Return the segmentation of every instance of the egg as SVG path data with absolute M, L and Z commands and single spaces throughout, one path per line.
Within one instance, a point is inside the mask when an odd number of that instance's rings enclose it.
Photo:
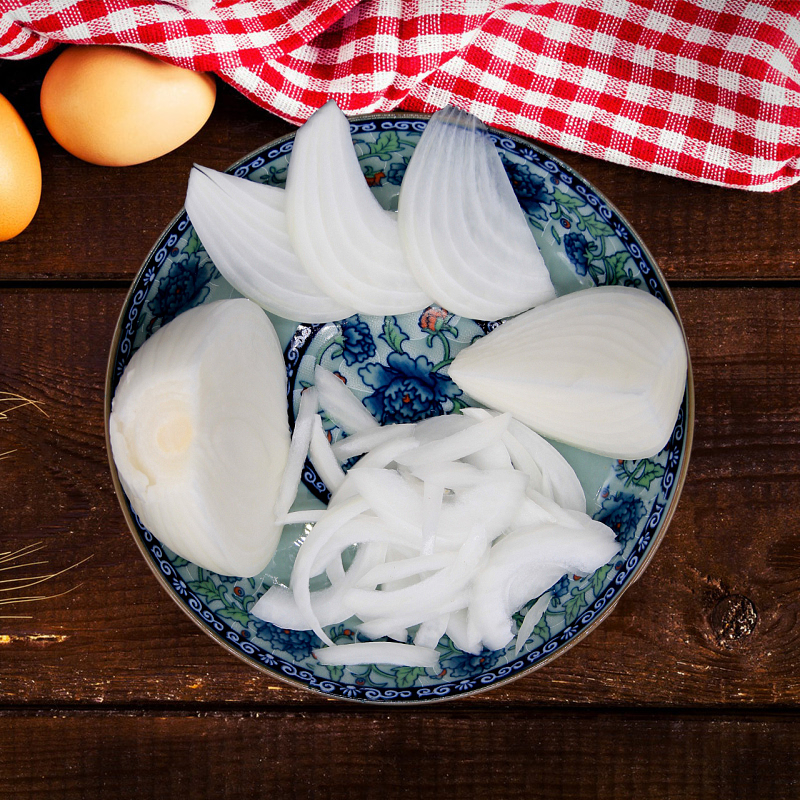
M 69 152 L 85 161 L 102 166 L 127 166 L 155 159 L 182 145 L 200 130 L 210 116 L 216 97 L 214 77 L 168 64 L 138 50 L 112 46 L 71 46 L 58 56 L 45 75 L 40 94 L 41 110 L 46 126 L 56 141 Z
M 20 116 L 8 100 L 0 94 L 0 241 L 8 240 L 23 231 L 32 220 L 38 207 L 41 195 L 42 179 L 40 161 L 34 141 Z

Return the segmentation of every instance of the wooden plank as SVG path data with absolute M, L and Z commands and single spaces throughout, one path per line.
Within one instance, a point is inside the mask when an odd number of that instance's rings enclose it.
M 0 280 L 71 279 L 131 280 L 156 239 L 183 204 L 187 175 L 194 161 L 220 170 L 263 144 L 292 130 L 292 126 L 265 112 L 220 82 L 217 106 L 209 122 L 195 138 L 172 153 L 149 163 L 126 168 L 102 168 L 83 163 L 60 149 L 44 127 L 38 105 L 39 86 L 52 55 L 29 62 L 0 64 L 0 91 L 16 105 L 28 125 L 40 151 L 44 177 L 43 199 L 37 217 L 28 229 L 10 242 L 0 244 Z M 796 280 L 800 237 L 800 191 L 793 188 L 777 194 L 760 194 L 693 183 L 632 169 L 563 151 L 552 150 L 615 202 L 644 240 L 670 280 L 756 280 L 765 279 Z
M 800 698 L 797 664 L 800 659 L 800 480 L 800 288 L 753 289 L 686 288 L 675 292 L 694 355 L 698 416 L 693 460 L 683 498 L 666 540 L 641 580 L 627 592 L 610 618 L 594 633 L 543 671 L 465 702 L 480 705 L 570 703 L 590 705 L 753 706 L 796 708 Z M 0 451 L 18 450 L 1 462 L 0 527 L 3 550 L 43 540 L 49 565 L 62 568 L 91 555 L 93 560 L 52 582 L 54 592 L 83 584 L 70 594 L 28 608 L 34 619 L 0 622 L 0 704 L 181 702 L 247 704 L 320 703 L 316 696 L 290 688 L 236 660 L 196 628 L 161 590 L 133 544 L 112 491 L 103 435 L 103 385 L 107 349 L 124 296 L 122 290 L 17 290 L 0 291 L 0 387 L 43 402 L 48 418 L 29 407 L 19 409 L 0 425 Z M 758 618 L 750 634 L 734 640 L 737 601 L 728 597 L 748 597 Z
M 37 798 L 53 793 L 63 800 L 113 796 L 144 798 L 229 796 L 233 788 L 256 784 L 282 798 L 442 797 L 590 797 L 734 800 L 795 798 L 800 787 L 797 776 L 800 718 L 735 716 L 715 719 L 689 715 L 571 714 L 537 710 L 533 713 L 510 711 L 499 713 L 387 713 L 351 714 L 266 712 L 186 715 L 46 713 L 35 716 L 6 715 L 0 718 L 0 798 Z

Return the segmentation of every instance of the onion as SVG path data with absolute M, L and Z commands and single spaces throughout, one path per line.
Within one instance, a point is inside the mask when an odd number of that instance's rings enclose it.
M 203 568 L 226 575 L 253 577 L 267 566 L 279 542 L 282 514 L 276 513 L 276 500 L 289 449 L 285 374 L 280 343 L 264 311 L 246 299 L 218 301 L 186 311 L 152 335 L 132 357 L 116 390 L 108 423 L 112 454 L 126 495 L 142 523 L 170 549 Z
M 316 366 L 314 373 L 314 381 L 318 392 L 320 406 L 333 421 L 348 434 L 377 430 L 379 426 L 378 422 L 354 394 L 347 387 L 344 383 L 331 372 L 320 366 Z
M 674 428 L 686 384 L 688 359 L 681 327 L 668 308 L 648 293 L 628 287 L 608 286 L 575 292 L 519 315 L 461 351 L 449 368 L 450 377 L 468 394 L 487 405 L 509 413 L 544 436 L 602 455 L 620 459 L 650 458 L 664 448 Z
M 411 270 L 420 286 L 440 305 L 459 315 L 480 319 L 495 319 L 518 313 L 555 297 L 555 292 L 547 269 L 486 127 L 472 115 L 448 107 L 433 115 L 416 147 L 401 185 L 398 218 L 401 236 Z
M 337 490 L 344 481 L 345 475 L 335 456 L 323 427 L 320 415 L 316 414 L 313 420 L 309 454 L 312 463 L 327 487 L 331 491 Z
M 383 664 L 429 668 L 433 669 L 438 667 L 439 659 L 438 653 L 433 649 L 404 644 L 381 642 L 368 642 L 342 645 L 314 650 L 313 653 L 321 665 L 331 665 Z
M 499 440 L 509 424 L 510 415 L 502 415 L 496 418 L 477 423 L 463 430 L 441 439 L 424 444 L 397 457 L 397 463 L 404 466 L 411 466 L 440 461 L 453 461 L 481 450 Z
M 547 592 L 538 599 L 531 607 L 525 615 L 518 631 L 514 656 L 518 656 L 525 643 L 529 638 L 535 627 L 544 615 L 552 597 L 552 592 Z
M 529 475 L 532 486 L 545 495 L 554 499 L 561 507 L 582 512 L 586 512 L 586 502 L 584 490 L 574 470 L 561 453 L 542 437 L 517 420 L 512 419 L 509 423 L 508 431 L 503 437 L 506 455 L 510 457 L 513 466 Z M 499 413 L 477 408 L 464 408 L 463 413 L 477 420 L 483 420 Z
M 317 391 L 313 386 L 305 389 L 302 393 L 287 460 L 280 485 L 275 507 L 275 512 L 278 519 L 284 519 L 296 497 L 303 469 L 310 445 L 313 429 L 313 421 L 318 409 L 318 400 Z
M 342 462 L 372 450 L 384 443 L 408 437 L 414 434 L 415 425 L 407 423 L 393 424 L 366 429 L 359 433 L 348 436 L 333 443 L 332 448 L 337 459 Z
M 284 190 L 195 165 L 190 174 L 185 204 L 188 215 L 201 242 L 219 271 L 235 289 L 264 308 L 282 317 L 309 322 L 323 322 L 345 318 L 354 314 L 354 308 L 336 301 L 320 290 L 309 277 L 295 254 L 288 235 L 285 210 L 286 198 Z
M 343 304 L 366 314 L 383 315 L 404 313 L 426 308 L 431 302 L 412 276 L 402 248 L 395 215 L 383 209 L 365 181 L 352 142 L 348 121 L 333 101 L 329 101 L 310 118 L 297 132 L 292 150 L 286 186 L 288 233 L 294 249 L 308 274 L 321 291 Z

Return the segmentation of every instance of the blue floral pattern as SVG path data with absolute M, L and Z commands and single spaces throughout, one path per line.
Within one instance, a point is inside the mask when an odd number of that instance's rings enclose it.
M 363 400 L 364 404 L 381 424 L 413 422 L 441 414 L 445 400 L 454 400 L 462 395 L 461 390 L 447 376 L 433 370 L 434 364 L 422 354 L 415 359 L 404 353 L 389 353 L 386 366 L 372 363 L 359 369 L 359 374 L 366 385 L 375 391 Z
M 349 366 L 362 362 L 374 356 L 376 351 L 375 344 L 372 338 L 369 326 L 356 315 L 342 322 L 342 350 L 345 363 Z
M 220 275 L 197 239 L 197 235 L 193 233 L 184 249 L 173 248 L 171 261 L 168 272 L 158 280 L 157 293 L 147 305 L 151 315 L 148 331 L 152 332 L 157 324 L 163 326 L 184 311 L 200 304 L 209 296 L 209 282 Z
M 617 541 L 627 543 L 634 538 L 640 521 L 646 513 L 645 505 L 640 498 L 630 493 L 617 491 L 604 497 L 600 511 L 595 517 L 614 531 Z
M 320 666 L 311 652 L 320 643 L 313 633 L 284 631 L 254 618 L 249 610 L 273 580 L 287 581 L 288 573 L 279 563 L 296 545 L 297 531 L 289 529 L 273 564 L 258 579 L 236 579 L 202 571 L 164 548 L 127 507 L 129 525 L 170 594 L 202 627 L 254 665 L 324 695 L 379 702 L 432 701 L 474 691 L 521 674 L 548 661 L 599 620 L 618 595 L 632 582 L 658 542 L 685 473 L 687 429 L 690 424 L 687 397 L 670 441 L 659 456 L 639 461 L 609 462 L 605 483 L 596 488 L 598 500 L 591 512 L 615 529 L 623 549 L 615 560 L 589 576 L 565 575 L 552 587 L 550 606 L 517 657 L 512 643 L 506 649 L 473 656 L 457 651 L 445 636 L 439 644 L 440 670 L 369 665 L 349 668 Z M 310 330 L 287 344 L 286 357 L 291 405 L 295 407 L 302 384 L 312 382 L 314 364 L 320 363 L 338 373 L 364 402 L 383 415 L 427 414 L 438 397 L 439 413 L 456 413 L 469 400 L 453 391 L 446 370 L 458 350 L 491 327 L 457 317 L 435 306 L 414 314 L 380 320 L 358 316 Z M 621 283 L 638 287 L 668 304 L 664 280 L 633 233 L 604 198 L 553 157 L 514 137 L 491 133 L 545 259 L 554 276 L 568 292 L 581 286 Z M 130 292 L 117 336 L 111 382 L 113 390 L 134 350 L 160 326 L 193 305 L 232 295 L 232 290 L 217 273 L 184 214 L 163 234 L 144 264 Z M 388 208 L 396 208 L 398 187 L 426 121 L 412 117 L 362 120 L 350 126 L 364 173 L 376 196 Z M 287 137 L 269 145 L 230 170 L 239 176 L 282 187 L 293 138 Z M 344 623 L 327 630 L 336 642 L 357 641 L 355 630 Z M 517 625 L 522 621 L 526 607 L 514 616 Z
M 547 188 L 546 178 L 533 172 L 528 165 L 509 158 L 506 154 L 501 152 L 500 156 L 510 181 L 514 189 L 518 200 L 523 209 L 531 218 L 543 221 L 547 220 L 547 213 L 544 207 L 553 202 L 553 195 Z

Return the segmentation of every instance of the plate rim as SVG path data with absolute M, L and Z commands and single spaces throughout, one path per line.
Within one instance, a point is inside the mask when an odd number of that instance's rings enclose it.
M 116 358 L 126 316 L 135 288 L 155 253 L 161 248 L 168 233 L 185 213 L 185 206 L 168 223 L 146 255 L 132 280 L 119 313 L 109 351 L 104 388 L 104 428 L 107 456 L 115 493 L 130 533 L 149 568 L 170 598 L 198 628 L 244 663 L 266 675 L 325 699 L 384 706 L 423 706 L 480 694 L 532 674 L 561 656 L 592 632 L 610 615 L 625 592 L 641 578 L 661 545 L 677 510 L 688 472 L 694 436 L 695 410 L 694 380 L 689 343 L 682 320 L 667 280 L 649 249 L 627 219 L 611 201 L 589 181 L 558 157 L 528 138 L 487 125 L 491 135 L 509 139 L 522 146 L 531 148 L 557 165 L 566 174 L 575 176 L 613 212 L 630 232 L 643 254 L 652 265 L 661 285 L 666 303 L 679 323 L 687 354 L 687 406 L 682 463 L 674 485 L 672 501 L 662 520 L 659 531 L 648 547 L 644 557 L 636 566 L 636 574 L 622 586 L 610 603 L 603 607 L 584 629 L 533 664 L 483 686 L 477 686 L 456 694 L 411 699 L 399 698 L 391 700 L 328 693 L 259 662 L 236 648 L 222 635 L 201 622 L 177 596 L 172 586 L 157 565 L 138 534 L 119 479 L 111 448 L 109 425 Z M 429 120 L 432 114 L 393 111 L 349 116 L 347 122 L 354 123 L 387 120 Z M 223 171 L 230 173 L 267 150 L 279 147 L 295 137 L 297 130 L 263 144 L 234 162 Z

